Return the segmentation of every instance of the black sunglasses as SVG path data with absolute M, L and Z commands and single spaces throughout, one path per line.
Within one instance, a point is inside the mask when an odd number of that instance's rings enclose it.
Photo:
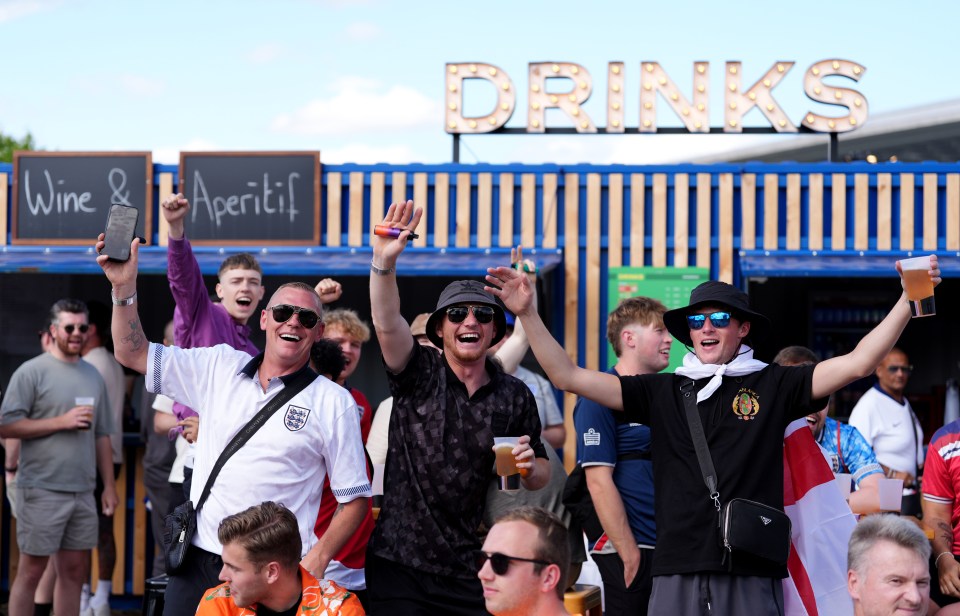
M 314 328 L 320 320 L 318 313 L 309 309 L 287 304 L 280 304 L 268 308 L 272 313 L 274 320 L 280 323 L 288 321 L 294 314 L 298 314 L 299 323 L 308 329 Z
M 495 312 L 493 308 L 489 306 L 455 306 L 446 308 L 446 314 L 450 322 L 455 323 L 460 323 L 465 320 L 469 311 L 472 310 L 474 316 L 479 323 L 484 324 L 490 323 L 493 319 Z
M 708 316 L 712 325 L 717 328 L 724 328 L 729 326 L 732 315 L 728 312 L 723 311 L 719 311 L 708 315 L 700 314 L 686 316 L 688 327 L 693 330 L 700 330 L 704 325 Z
M 890 374 L 894 374 L 897 372 L 902 372 L 909 375 L 912 372 L 913 368 L 912 366 L 895 365 L 887 366 L 887 370 Z
M 483 568 L 484 564 L 489 560 L 493 571 L 496 575 L 504 575 L 508 572 L 511 561 L 529 562 L 545 566 L 552 564 L 547 561 L 509 556 L 499 553 L 487 553 L 481 550 L 474 551 L 475 562 L 478 571 Z
M 69 335 L 74 333 L 75 329 L 79 330 L 80 333 L 87 333 L 89 329 L 89 324 L 83 324 L 77 325 L 69 324 L 63 326 L 65 331 Z

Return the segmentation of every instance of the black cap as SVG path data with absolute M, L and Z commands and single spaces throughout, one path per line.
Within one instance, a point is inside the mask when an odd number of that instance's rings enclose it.
M 426 334 L 430 341 L 439 348 L 443 349 L 443 339 L 436 334 L 437 326 L 445 314 L 445 308 L 455 305 L 467 303 L 471 304 L 488 305 L 494 308 L 494 317 L 495 331 L 491 346 L 497 343 L 503 338 L 506 329 L 504 310 L 498 299 L 484 289 L 483 283 L 473 280 L 461 280 L 450 283 L 441 293 L 436 309 L 429 318 L 426 325 Z
M 751 328 L 749 337 L 755 340 L 760 339 L 769 333 L 771 326 L 769 319 L 751 308 L 747 294 L 730 284 L 718 281 L 706 281 L 692 290 L 688 306 L 667 311 L 662 318 L 668 330 L 677 340 L 688 346 L 693 346 L 686 317 L 700 307 L 717 305 L 728 308 L 733 317 L 743 322 L 751 322 Z

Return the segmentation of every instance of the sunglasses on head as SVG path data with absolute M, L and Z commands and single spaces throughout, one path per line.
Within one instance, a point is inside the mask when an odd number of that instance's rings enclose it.
M 474 316 L 479 323 L 484 324 L 490 323 L 493 319 L 495 312 L 493 308 L 489 306 L 454 306 L 446 309 L 446 314 L 450 322 L 455 323 L 461 323 L 466 319 L 468 312 L 472 310 Z
M 89 328 L 89 324 L 81 324 L 79 325 L 69 324 L 63 326 L 65 331 L 69 335 L 74 333 L 75 329 L 83 334 L 88 332 Z
M 905 374 L 910 374 L 914 368 L 911 366 L 896 365 L 892 365 L 887 367 L 887 371 L 892 374 L 899 372 L 903 372 Z
M 725 328 L 730 324 L 731 316 L 730 312 L 720 311 L 707 315 L 703 314 L 689 315 L 686 317 L 689 329 L 698 330 L 703 327 L 708 317 L 712 325 L 717 328 Z
M 475 562 L 478 571 L 483 568 L 484 564 L 489 560 L 493 571 L 496 575 L 504 575 L 508 572 L 511 561 L 529 562 L 541 565 L 550 565 L 551 563 L 541 560 L 508 556 L 501 553 L 487 553 L 481 550 L 474 551 Z
M 309 309 L 287 304 L 280 304 L 268 308 L 272 313 L 274 320 L 279 323 L 283 323 L 289 320 L 294 314 L 298 314 L 299 323 L 308 329 L 314 328 L 320 320 L 318 313 Z

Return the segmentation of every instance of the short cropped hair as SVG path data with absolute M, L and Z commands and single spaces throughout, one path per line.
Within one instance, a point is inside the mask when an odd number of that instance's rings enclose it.
M 332 381 L 337 381 L 339 377 L 346 365 L 346 359 L 339 345 L 330 339 L 322 338 L 314 343 L 311 349 L 310 360 L 317 373 L 328 376 Z
M 277 562 L 284 568 L 290 571 L 296 571 L 300 561 L 302 544 L 297 519 L 291 511 L 282 505 L 270 501 L 266 501 L 235 514 L 222 519 L 218 529 L 218 539 L 222 545 L 235 543 L 245 550 L 249 559 L 258 571 L 269 562 Z
M 365 344 L 370 338 L 371 334 L 369 326 L 359 317 L 358 313 L 353 310 L 347 309 L 336 309 L 328 312 L 324 320 L 326 325 L 327 329 L 338 329 L 342 331 L 350 337 Z
M 871 548 L 881 541 L 888 541 L 900 547 L 913 551 L 925 563 L 929 560 L 931 553 L 930 543 L 926 536 L 915 523 L 903 518 L 893 515 L 871 515 L 860 521 L 853 532 L 849 541 L 847 562 L 848 569 L 864 575 L 869 564 L 867 554 Z
M 254 256 L 248 253 L 240 253 L 230 256 L 222 262 L 218 271 L 218 278 L 221 278 L 225 271 L 236 269 L 249 270 L 253 270 L 257 272 L 262 276 L 262 270 L 260 264 Z
M 815 364 L 821 361 L 814 351 L 804 346 L 795 345 L 786 347 L 779 351 L 772 362 L 784 366 L 801 366 Z
M 566 581 L 570 565 L 570 549 L 568 541 L 568 530 L 559 517 L 553 513 L 541 507 L 529 506 L 523 506 L 510 510 L 497 519 L 495 523 L 514 521 L 520 521 L 530 523 L 538 529 L 538 541 L 533 558 L 552 564 L 556 564 L 559 568 L 559 581 L 555 589 L 557 595 L 562 601 L 564 594 Z M 545 566 L 534 563 L 534 572 L 539 574 Z
M 49 315 L 49 324 L 55 324 L 58 322 L 60 313 L 84 314 L 82 315 L 89 317 L 89 312 L 85 303 L 80 300 L 67 298 L 59 300 L 52 305 Z
M 607 336 L 616 356 L 620 357 L 622 351 L 621 342 L 621 334 L 624 328 L 635 323 L 645 326 L 652 325 L 663 325 L 663 314 L 668 310 L 660 301 L 647 297 L 633 297 L 622 300 L 616 308 L 609 314 L 607 322 Z
M 273 299 L 281 290 L 289 288 L 300 290 L 308 293 L 314 297 L 318 315 L 320 316 L 321 320 L 325 322 L 323 310 L 323 304 L 320 297 L 315 288 L 303 282 L 295 281 L 296 282 L 283 283 L 270 297 L 271 304 Z

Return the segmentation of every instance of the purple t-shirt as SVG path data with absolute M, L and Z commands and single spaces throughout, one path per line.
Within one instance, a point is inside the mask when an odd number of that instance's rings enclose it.
M 199 267 L 189 242 L 185 236 L 180 239 L 168 238 L 168 280 L 176 305 L 174 313 L 175 343 L 182 348 L 210 347 L 220 344 L 225 344 L 254 356 L 258 355 L 260 351 L 250 340 L 251 327 L 236 322 L 221 304 L 211 301 Z M 198 414 L 185 405 L 174 403 L 174 415 L 180 419 Z

